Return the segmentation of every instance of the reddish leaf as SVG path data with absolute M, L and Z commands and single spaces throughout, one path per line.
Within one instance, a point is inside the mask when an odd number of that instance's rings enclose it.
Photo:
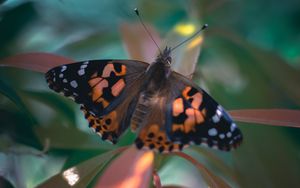
M 92 158 L 79 164 L 68 169 L 63 171 L 63 172 L 57 174 L 44 182 L 37 187 L 41 188 L 58 187 L 62 188 L 77 187 L 87 187 L 87 186 L 96 175 L 103 167 L 105 163 L 109 161 L 114 155 L 119 153 L 123 151 L 127 147 L 123 147 L 100 155 Z
M 122 38 L 124 42 L 126 48 L 129 54 L 130 58 L 150 63 L 154 61 L 158 50 L 155 44 L 151 39 L 140 23 L 136 24 L 130 24 L 126 23 L 126 24 L 121 25 L 120 29 L 121 31 Z M 158 46 L 161 42 L 161 39 L 160 39 L 158 34 L 151 26 L 147 25 L 147 28 L 156 42 L 158 43 Z
M 8 57 L 0 60 L 0 66 L 2 66 L 15 67 L 44 73 L 46 72 L 53 67 L 74 62 L 73 60 L 65 57 L 53 54 L 48 53 L 34 52 L 35 53 L 30 53 L 20 54 Z
M 157 172 L 155 170 L 153 173 L 153 181 L 155 188 L 162 188 L 161 181 L 159 176 Z
M 200 34 L 183 44 L 179 47 L 174 50 L 171 55 L 172 57 L 172 64 L 171 66 L 173 70 L 177 72 L 190 78 L 191 78 L 194 73 L 196 65 L 197 64 L 200 53 L 201 48 L 200 48 L 202 44 L 204 39 L 202 34 Z M 164 45 L 170 47 L 174 47 L 176 46 L 186 39 L 194 34 L 199 29 L 200 29 L 196 23 L 191 22 L 188 22 L 184 23 L 180 23 L 174 26 L 174 27 L 167 35 L 164 41 Z
M 252 109 L 250 110 L 233 110 L 229 111 L 231 115 L 236 121 L 250 123 L 254 123 L 270 125 L 279 126 L 295 127 L 300 128 L 300 110 L 277 109 Z
M 220 178 L 216 176 L 212 173 L 203 165 L 196 160 L 190 156 L 182 152 L 175 152 L 175 156 L 176 155 L 183 158 L 187 160 L 196 166 L 202 174 L 204 179 L 205 179 L 209 187 L 220 188 L 229 188 L 230 186 L 224 181 Z
M 154 156 L 153 152 L 151 151 L 138 150 L 133 146 L 124 152 L 124 153 L 111 163 L 111 165 L 105 170 L 103 174 L 100 178 L 96 186 L 97 188 L 108 187 L 136 187 L 145 188 L 149 186 L 150 179 L 151 179 Z
M 123 24 L 121 27 L 121 32 L 123 40 L 129 54 L 130 58 L 150 63 L 154 61 L 157 55 L 158 51 L 157 47 L 148 34 L 144 29 L 141 24 Z M 194 72 L 195 68 L 200 52 L 200 47 L 203 41 L 203 36 L 199 35 L 181 46 L 172 54 L 172 69 L 186 76 L 190 77 Z M 160 47 L 162 51 L 166 46 L 171 47 L 175 46 L 193 34 L 197 30 L 197 26 L 193 23 L 187 23 L 185 24 L 179 24 L 174 27 L 167 35 L 166 39 L 162 43 L 162 39 L 160 39 L 158 34 L 151 26 L 147 25 L 147 27 L 155 41 Z

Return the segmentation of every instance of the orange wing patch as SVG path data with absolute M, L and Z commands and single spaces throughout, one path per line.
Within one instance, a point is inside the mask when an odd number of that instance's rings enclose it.
M 187 87 L 183 90 L 182 95 L 186 100 L 191 102 L 191 106 L 195 109 L 199 109 L 200 106 L 202 102 L 202 97 L 203 97 L 202 93 L 201 93 L 194 88 L 193 88 L 189 86 Z
M 173 151 L 178 151 L 184 149 L 182 148 L 188 145 L 185 145 L 171 142 L 167 137 L 165 131 L 161 130 L 160 131 L 160 126 L 157 124 L 152 124 L 143 128 L 140 132 L 137 139 L 135 140 L 136 144 L 139 149 L 144 148 L 154 149 L 154 150 L 165 153 Z
M 184 112 L 184 108 L 183 99 L 181 98 L 177 98 L 173 103 L 173 116 L 177 116 L 183 112 Z
M 126 66 L 124 65 L 118 65 L 119 66 L 121 67 L 116 67 L 118 66 L 114 64 L 110 63 L 109 63 L 104 67 L 101 77 L 106 78 L 111 76 L 111 73 L 113 73 L 117 76 L 124 76 L 126 73 Z
M 101 118 L 99 118 L 95 116 L 90 113 L 83 107 L 80 107 L 89 123 L 89 127 L 91 127 L 96 133 L 102 137 L 102 140 L 108 140 L 115 144 L 117 142 L 118 134 L 119 123 L 117 119 L 117 112 L 115 111 L 113 111 Z
M 98 102 L 99 98 L 103 95 L 103 89 L 108 87 L 109 85 L 108 81 L 100 77 L 95 77 L 93 78 L 88 82 L 90 86 L 92 89 L 92 99 L 94 102 Z
M 120 79 L 119 81 L 112 86 L 112 92 L 113 96 L 116 96 L 114 97 L 118 96 L 125 86 L 125 82 L 124 79 Z
M 200 111 L 200 106 L 202 102 L 202 99 L 203 95 L 199 91 L 192 87 L 188 86 L 182 90 L 182 95 L 174 100 L 172 104 L 172 123 L 173 121 L 172 128 L 172 132 L 181 133 L 187 134 L 191 132 L 196 132 L 195 126 L 200 125 L 206 120 L 204 119 L 205 112 Z
M 192 108 L 188 108 L 183 112 L 182 112 L 181 116 L 173 116 L 173 118 L 177 119 L 177 122 L 172 124 L 172 131 L 174 132 L 178 131 L 186 133 L 193 132 L 195 131 L 195 127 L 196 125 L 201 123 L 204 122 L 204 118 L 200 111 L 196 110 Z
M 102 108 L 105 108 L 109 106 L 110 102 L 122 92 L 126 85 L 125 80 L 122 76 L 125 76 L 126 72 L 126 66 L 121 64 L 117 64 L 109 63 L 105 65 L 102 72 L 96 72 L 92 75 L 90 81 L 89 79 L 88 83 L 91 89 L 90 97 L 91 96 L 93 102 L 102 104 Z

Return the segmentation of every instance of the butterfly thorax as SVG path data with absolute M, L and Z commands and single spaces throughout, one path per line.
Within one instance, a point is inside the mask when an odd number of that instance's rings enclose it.
M 150 89 L 150 90 L 157 91 L 163 88 L 167 79 L 169 78 L 171 71 L 171 66 L 170 68 L 171 62 L 171 56 L 170 58 L 171 49 L 167 47 L 166 47 L 164 51 L 160 54 L 158 56 L 154 62 L 150 65 L 145 74 L 146 74 L 145 77 L 144 88 Z

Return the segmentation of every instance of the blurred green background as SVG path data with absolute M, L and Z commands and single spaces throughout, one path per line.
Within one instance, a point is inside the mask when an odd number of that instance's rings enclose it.
M 300 1 L 296 0 L 278 1 L 280 0 L 252 1 L 224 0 L 129 0 L 100 0 L 0 0 L 0 59 L 20 53 L 41 51 L 65 56 L 77 60 L 114 58 L 115 59 L 129 59 L 122 40 L 119 27 L 123 23 L 137 23 L 138 20 L 132 9 L 139 7 L 145 21 L 153 26 L 162 37 L 167 35 L 177 23 L 192 21 L 199 24 L 208 23 L 210 27 L 205 31 L 204 40 L 194 79 L 200 85 L 206 88 L 215 99 L 227 109 L 277 108 L 300 109 Z M 47 86 L 43 74 L 14 68 L 0 67 L 0 185 L 19 187 L 34 187 L 61 171 L 107 151 L 132 142 L 134 135 L 129 133 L 125 135 L 117 146 L 113 146 L 104 142 L 87 127 L 87 123 L 76 105 L 71 101 L 50 91 Z M 213 172 L 224 179 L 233 187 L 295 187 L 300 185 L 300 130 L 293 128 L 285 128 L 239 123 L 244 135 L 244 142 L 240 148 L 235 151 L 228 153 L 197 147 L 190 148 L 185 151 L 203 163 Z M 163 184 L 177 184 L 189 187 L 199 187 L 205 185 L 198 171 L 190 164 L 177 158 L 169 157 L 157 167 Z M 49 146 L 47 154 L 40 154 L 45 146 Z M 88 181 L 85 186 L 92 186 L 93 182 Z

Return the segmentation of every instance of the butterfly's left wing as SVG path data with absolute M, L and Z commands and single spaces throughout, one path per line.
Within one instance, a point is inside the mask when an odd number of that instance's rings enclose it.
M 191 144 L 205 144 L 210 147 L 215 147 L 221 150 L 225 150 L 227 151 L 239 145 L 242 140 L 242 134 L 230 117 L 222 107 L 204 91 L 190 80 L 178 73 L 172 72 L 163 89 L 157 92 L 146 105 L 148 109 L 147 117 L 143 121 L 143 122 L 138 128 L 138 134 L 135 142 L 137 147 L 151 149 L 160 152 L 169 152 L 181 150 L 182 148 Z
M 173 71 L 170 79 L 173 81 L 173 90 L 177 90 L 180 91 L 172 101 L 168 103 L 167 116 L 168 123 L 166 121 L 167 135 L 172 142 L 184 144 L 188 144 L 192 143 L 197 144 L 203 144 L 223 150 L 227 151 L 238 146 L 242 141 L 242 136 L 241 132 L 221 105 L 220 105 L 202 89 L 200 88 L 190 80 L 183 76 Z
M 93 60 L 65 65 L 53 68 L 46 73 L 46 79 L 50 88 L 53 90 L 73 99 L 78 103 L 81 104 L 81 109 L 84 113 L 86 118 L 89 122 L 89 126 L 95 130 L 100 136 L 101 134 L 103 140 L 109 140 L 114 143 L 116 142 L 118 138 L 128 126 L 128 122 L 132 113 L 132 109 L 134 105 L 136 96 L 139 92 L 141 83 L 143 82 L 143 76 L 148 64 L 139 61 L 123 60 Z

